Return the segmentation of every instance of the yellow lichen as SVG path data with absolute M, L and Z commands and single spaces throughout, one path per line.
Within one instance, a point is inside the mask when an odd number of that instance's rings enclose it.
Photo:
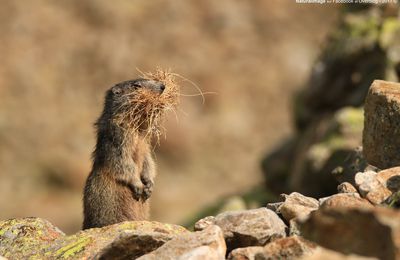
M 7 230 L 7 228 L 3 228 L 5 229 L 0 229 L 0 236 L 2 236 Z
M 83 237 L 78 239 L 72 243 L 59 249 L 55 253 L 57 257 L 68 258 L 73 256 L 77 253 L 81 252 L 85 247 L 88 244 L 93 240 L 89 237 Z
M 136 223 L 132 222 L 124 222 L 118 225 L 118 229 L 122 230 L 125 229 L 136 229 L 138 225 Z

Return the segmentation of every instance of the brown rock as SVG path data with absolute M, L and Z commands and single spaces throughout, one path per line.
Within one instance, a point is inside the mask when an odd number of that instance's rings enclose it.
M 319 208 L 319 202 L 315 198 L 308 197 L 296 192 L 294 192 L 289 195 L 283 194 L 285 200 L 282 205 L 278 208 L 278 212 L 280 212 L 284 218 L 288 221 L 293 218 L 303 218 L 307 216 L 311 212 Z
M 377 173 L 377 178 L 379 182 L 383 184 L 386 188 L 392 192 L 395 192 L 400 190 L 400 167 L 394 167 L 384 170 L 383 170 Z
M 266 208 L 259 208 L 259 209 L 225 212 L 218 215 L 214 218 L 208 218 L 207 221 L 201 220 L 195 225 L 199 231 L 200 227 L 204 228 L 204 223 L 210 223 L 210 225 L 218 225 L 223 231 L 229 252 L 230 251 L 238 247 L 257 246 L 262 246 L 269 242 L 278 238 L 286 237 L 286 231 L 285 233 L 286 226 L 282 220 L 272 211 Z M 202 223 L 200 226 L 199 222 Z
M 400 167 L 395 167 L 380 171 L 376 175 L 376 179 L 380 182 L 380 187 L 377 189 L 372 191 L 367 194 L 366 198 L 376 205 L 380 204 L 385 203 L 393 199 L 392 193 L 398 191 L 400 187 Z
M 296 259 L 299 257 L 312 254 L 317 247 L 315 244 L 308 241 L 300 237 L 296 236 L 292 236 L 285 238 L 279 239 L 272 242 L 263 247 L 253 247 L 239 248 L 232 251 L 228 257 L 228 259 L 232 260 L 263 259 Z
M 380 259 L 400 259 L 400 212 L 393 210 L 379 207 L 369 208 L 327 208 L 321 207 L 320 209 L 310 214 L 309 218 L 300 224 L 301 234 L 307 239 L 327 248 L 346 254 L 351 253 L 358 254 L 363 256 L 376 257 Z
M 358 193 L 339 193 L 341 194 L 336 194 L 331 196 L 327 198 L 321 203 L 321 207 L 326 208 L 335 208 L 339 207 L 354 208 L 369 208 L 373 207 L 371 203 L 367 200 L 360 198 L 360 197 Z
M 365 113 L 363 136 L 363 151 L 366 158 L 369 163 L 379 168 L 384 169 L 400 165 L 400 158 L 399 154 L 400 146 L 400 137 L 399 133 L 400 125 L 400 84 L 396 83 L 378 80 L 375 80 L 370 87 L 365 103 Z
M 377 173 L 371 172 L 358 173 L 356 176 L 356 184 L 358 185 L 359 189 L 363 196 L 376 205 L 382 204 L 385 201 L 393 194 L 391 193 L 398 191 L 400 187 L 400 167 L 396 167 L 384 170 Z
M 392 193 L 389 190 L 382 186 L 382 187 L 376 190 L 370 192 L 364 197 L 367 199 L 373 204 L 375 205 L 379 205 L 383 203 L 387 198 L 389 198 Z
M 378 178 L 378 174 L 372 171 L 368 171 L 366 172 L 361 172 L 356 174 L 355 179 L 356 185 L 359 190 L 361 195 L 375 205 L 379 205 L 383 202 L 392 194 L 391 191 L 386 188 L 384 183 Z
M 201 231 L 185 234 L 165 243 L 163 246 L 152 252 L 139 258 L 141 260 L 176 259 L 184 260 L 187 259 L 207 259 L 214 260 L 225 259 L 226 247 L 222 231 L 218 226 L 212 225 Z
M 312 254 L 304 256 L 298 259 L 303 260 L 322 260 L 320 259 L 327 260 L 379 260 L 376 258 L 370 257 L 366 257 L 353 254 L 347 255 L 334 251 L 321 247 L 317 247 L 313 252 Z
M 174 225 L 160 223 L 156 222 L 140 221 L 125 222 L 100 228 L 88 229 L 67 237 L 63 233 L 46 221 L 38 218 L 26 218 L 24 219 L 16 219 L 0 222 L 0 254 L 7 258 L 18 259 L 25 259 L 29 258 L 40 259 L 78 259 L 85 258 L 96 259 L 100 258 L 107 259 L 124 259 L 137 257 L 152 251 L 163 245 L 166 241 L 170 240 L 180 234 L 189 232 L 182 227 Z
M 357 189 L 350 183 L 348 182 L 344 182 L 340 184 L 339 184 L 337 188 L 338 192 L 341 193 L 358 193 Z
M 209 226 L 213 225 L 215 221 L 215 217 L 213 216 L 208 216 L 199 220 L 195 223 L 194 228 L 195 231 L 199 231 L 203 230 Z

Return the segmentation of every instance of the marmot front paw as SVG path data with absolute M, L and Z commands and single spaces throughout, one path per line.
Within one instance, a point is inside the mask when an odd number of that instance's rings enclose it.
M 142 192 L 142 197 L 144 201 L 148 199 L 151 195 L 153 190 L 154 183 L 149 179 L 147 178 L 143 178 L 142 181 L 144 185 L 143 194 Z
M 142 196 L 144 188 L 144 185 L 142 184 L 138 185 L 132 184 L 130 184 L 129 187 L 132 193 L 132 195 L 134 199 L 139 201 L 139 200 Z

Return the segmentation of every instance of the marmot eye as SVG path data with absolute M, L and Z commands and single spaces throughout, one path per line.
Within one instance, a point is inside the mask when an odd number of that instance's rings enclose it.
M 131 85 L 136 88 L 141 87 L 140 83 L 136 82 Z
M 116 94 L 117 95 L 121 93 L 121 89 L 119 88 L 113 87 L 115 88 L 112 88 L 113 95 L 114 94 Z

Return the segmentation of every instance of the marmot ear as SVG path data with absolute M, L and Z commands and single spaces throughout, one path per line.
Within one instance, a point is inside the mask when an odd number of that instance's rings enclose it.
M 121 93 L 122 92 L 121 88 L 120 88 L 116 86 L 114 86 L 111 90 L 113 94 L 117 95 Z

